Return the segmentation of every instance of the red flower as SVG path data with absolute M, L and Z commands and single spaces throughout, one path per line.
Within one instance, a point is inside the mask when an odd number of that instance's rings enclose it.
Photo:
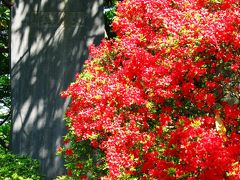
M 63 149 L 62 147 L 58 146 L 57 149 L 57 153 L 62 153 Z
M 68 176 L 72 176 L 73 174 L 72 175 L 72 170 L 71 169 L 67 169 L 67 172 Z
M 209 107 L 213 106 L 215 103 L 215 95 L 213 94 L 207 94 L 206 97 L 206 102 Z
M 180 179 L 197 177 L 201 179 L 224 179 L 233 169 L 233 165 L 239 162 L 239 137 L 234 133 L 238 131 L 240 113 L 238 96 L 239 92 L 239 79 L 240 41 L 239 20 L 240 10 L 238 1 L 234 0 L 225 1 L 195 0 L 126 0 L 118 3 L 117 12 L 112 25 L 118 37 L 110 40 L 103 40 L 98 47 L 90 46 L 90 58 L 86 61 L 83 71 L 62 95 L 66 97 L 71 97 L 71 102 L 66 113 L 71 141 L 66 152 L 66 161 L 70 167 L 76 166 L 73 172 L 78 176 L 82 173 L 82 165 L 77 163 L 83 158 L 81 153 L 90 140 L 90 145 L 95 149 L 94 158 L 99 157 L 95 162 L 101 162 L 101 166 L 93 165 L 98 171 L 106 163 L 108 170 L 105 179 L 116 179 L 126 175 L 131 179 Z M 216 129 L 226 129 L 227 137 L 223 138 Z M 219 112 L 222 123 L 217 123 L 215 113 Z M 227 127 L 216 127 L 222 124 Z
M 93 140 L 91 141 L 91 145 L 93 148 L 97 148 L 98 147 L 98 143 L 97 140 Z
M 69 156 L 73 155 L 74 151 L 71 149 L 66 149 L 65 153 L 68 157 Z
M 81 178 L 79 179 L 83 180 L 87 180 L 87 176 L 81 176 Z
M 82 169 L 83 168 L 83 164 L 81 163 L 77 163 L 76 166 L 77 168 Z
M 64 140 L 64 144 L 67 144 L 71 141 L 69 140 L 71 139 L 67 138 L 65 139 Z

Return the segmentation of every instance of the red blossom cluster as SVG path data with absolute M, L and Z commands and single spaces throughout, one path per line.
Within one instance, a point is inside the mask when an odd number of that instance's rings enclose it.
M 69 132 L 75 134 L 70 143 L 80 143 L 88 140 L 94 149 L 99 149 L 103 152 L 108 170 L 102 178 L 111 179 L 215 179 L 240 179 L 240 108 L 239 104 L 240 78 L 240 4 L 238 0 L 126 0 L 118 3 L 116 17 L 113 23 L 113 29 L 117 34 L 116 38 L 109 40 L 103 40 L 99 47 L 90 47 L 91 58 L 87 60 L 83 72 L 77 75 L 76 80 L 61 96 L 66 97 L 71 97 L 71 103 L 66 113 L 69 120 Z M 78 148 L 66 151 L 71 156 L 78 153 Z

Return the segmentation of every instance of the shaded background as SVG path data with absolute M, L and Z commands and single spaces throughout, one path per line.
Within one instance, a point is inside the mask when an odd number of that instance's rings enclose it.
M 75 74 L 80 71 L 84 61 L 88 56 L 88 46 L 90 43 L 99 44 L 104 35 L 103 11 L 102 0 L 90 0 L 86 1 L 80 0 L 16 0 L 12 9 L 11 40 L 11 78 L 12 100 L 12 116 L 13 120 L 12 127 L 11 148 L 14 154 L 28 155 L 40 160 L 42 173 L 46 179 L 52 179 L 57 176 L 65 173 L 62 159 L 56 156 L 57 147 L 62 144 L 62 137 L 65 133 L 64 114 L 68 102 L 60 97 L 59 93 L 67 88 L 67 87 L 74 79 Z

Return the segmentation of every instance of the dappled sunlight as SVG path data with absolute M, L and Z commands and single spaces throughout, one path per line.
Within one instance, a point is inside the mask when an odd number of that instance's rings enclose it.
M 88 47 L 90 43 L 98 44 L 104 35 L 104 31 L 101 1 L 90 1 L 86 2 L 78 1 L 66 1 L 62 2 L 56 1 L 37 1 L 17 0 L 14 5 L 12 10 L 11 43 L 11 66 L 12 70 L 11 75 L 12 81 L 13 129 L 11 146 L 14 153 L 28 155 L 40 160 L 41 164 L 41 172 L 45 174 L 49 179 L 65 172 L 62 159 L 56 156 L 56 149 L 62 143 L 59 139 L 65 134 L 64 113 L 68 102 L 60 98 L 59 93 L 66 89 L 70 82 L 74 80 L 75 74 L 80 71 L 84 61 L 88 56 Z

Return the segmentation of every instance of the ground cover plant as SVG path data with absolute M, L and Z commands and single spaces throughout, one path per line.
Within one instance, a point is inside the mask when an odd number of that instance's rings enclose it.
M 7 150 L 4 148 L 0 147 L 0 179 L 9 180 L 13 180 L 11 179 L 18 180 L 39 180 L 41 179 L 41 175 L 39 173 L 39 162 L 28 157 L 24 156 L 18 156 L 13 154 L 8 150 Z
M 105 40 L 97 47 L 90 47 L 91 57 L 86 62 L 82 73 L 76 75 L 76 79 L 62 95 L 64 97 L 71 97 L 71 103 L 66 113 L 66 119 L 68 130 L 64 142 L 67 146 L 59 148 L 59 153 L 64 154 L 69 175 L 74 178 L 133 179 L 240 179 L 240 137 L 239 133 L 240 115 L 239 102 L 240 80 L 239 76 L 240 56 L 240 5 L 238 0 L 126 0 L 118 3 L 116 14 L 112 25 L 114 32 L 118 35 L 113 39 Z

